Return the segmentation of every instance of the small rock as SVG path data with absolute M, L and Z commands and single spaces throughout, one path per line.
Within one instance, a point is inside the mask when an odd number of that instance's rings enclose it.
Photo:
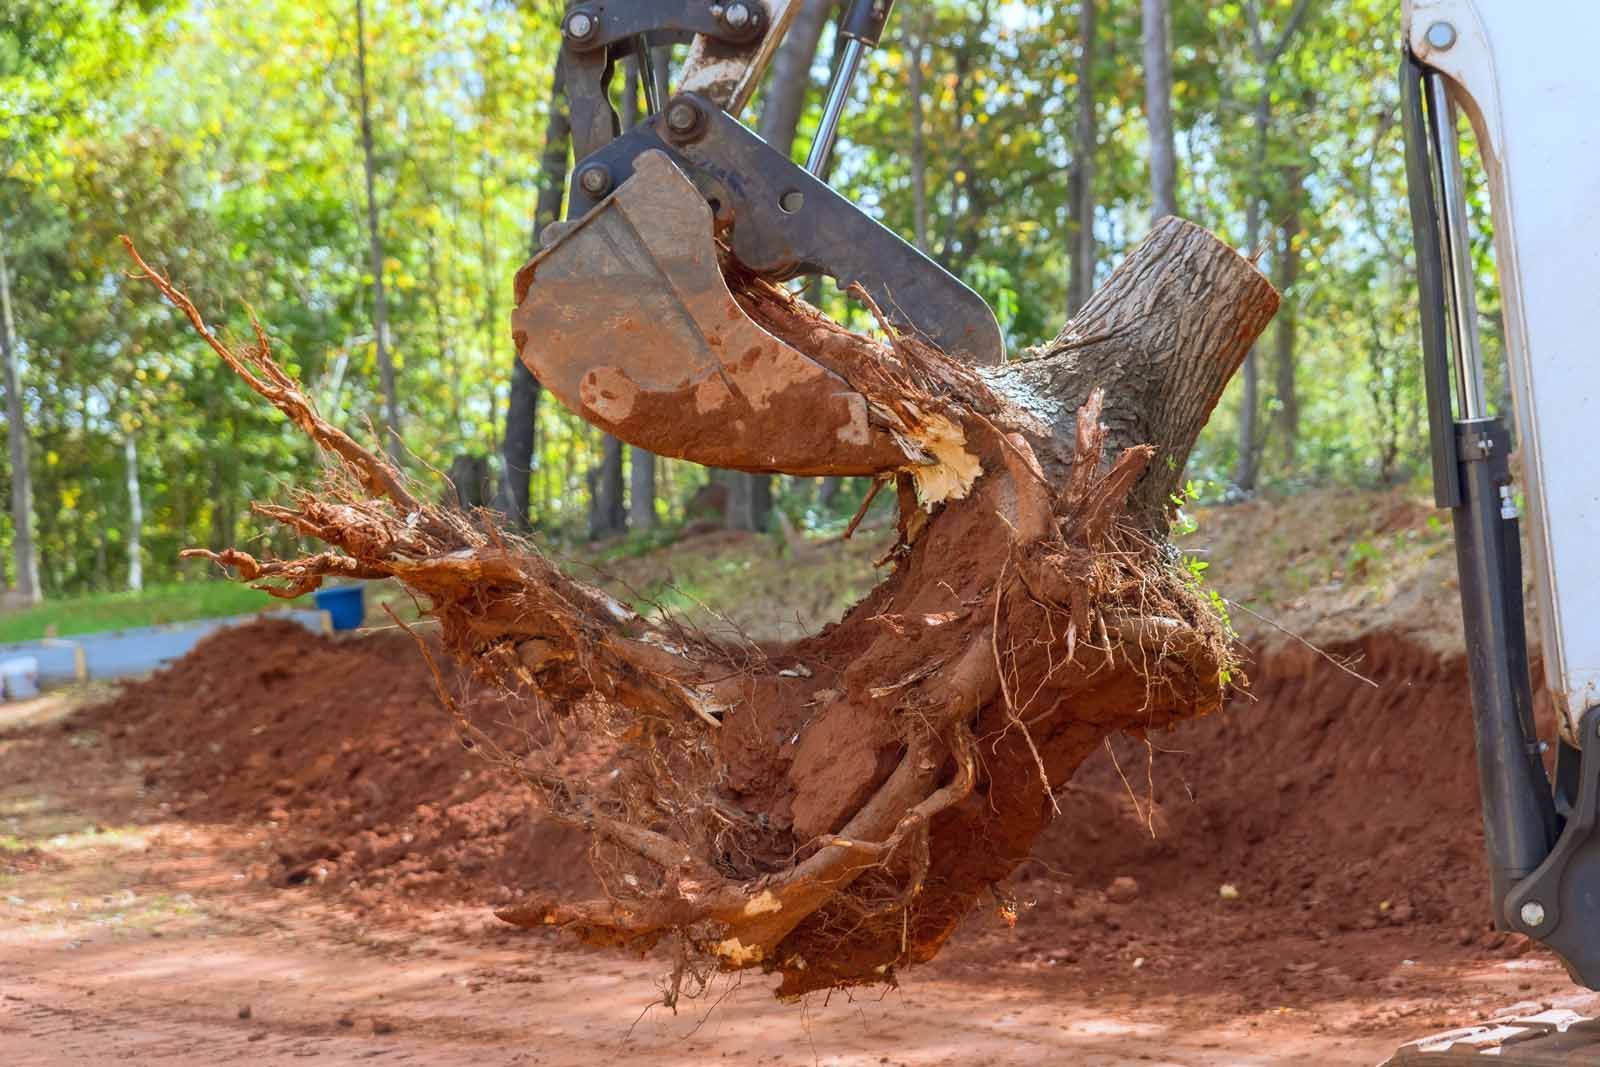
M 1135 878 L 1127 876 L 1119 876 L 1113 880 L 1106 890 L 1106 895 L 1109 900 L 1119 903 L 1126 903 L 1136 898 L 1139 893 L 1139 885 Z
M 354 1026 L 354 1019 L 348 1015 L 343 1015 L 336 1020 L 336 1024 L 343 1028 L 350 1028 Z
M 1237 887 L 1230 883 L 1224 883 L 1219 888 L 1219 898 L 1226 901 L 1238 900 L 1240 896 L 1240 892 Z
M 248 1020 L 252 1018 L 253 1014 L 251 1005 L 245 1004 L 238 1008 L 237 1017 L 242 1020 Z
M 246 1040 L 250 1042 L 257 1042 L 263 1040 L 267 1037 L 267 1032 L 263 1031 L 258 1031 L 251 1034 Z
M 394 1032 L 396 1028 L 393 1023 L 380 1019 L 375 1018 L 373 1021 L 373 1032 L 380 1035 Z

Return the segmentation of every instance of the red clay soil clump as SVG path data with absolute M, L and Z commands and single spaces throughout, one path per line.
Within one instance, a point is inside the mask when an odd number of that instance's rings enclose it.
M 415 640 L 398 631 L 332 641 L 285 621 L 265 621 L 217 633 L 169 668 L 127 686 L 117 698 L 84 713 L 122 754 L 150 758 L 144 784 L 171 794 L 174 813 L 194 820 L 266 823 L 272 831 L 271 879 L 280 885 L 314 883 L 345 891 L 358 903 L 380 904 L 403 898 L 500 905 L 531 884 L 569 893 L 594 890 L 581 836 L 539 818 L 530 792 L 460 743 Z M 482 720 L 512 719 L 498 695 L 453 674 L 446 681 L 464 707 Z
M 1490 932 L 1464 667 L 1390 635 L 1373 634 L 1336 651 L 1379 685 L 1371 687 L 1299 645 L 1275 645 L 1251 664 L 1252 692 L 1218 715 L 1150 736 L 1150 745 L 1125 739 L 1088 763 L 1060 797 L 1061 811 L 1022 870 L 998 889 L 1020 912 L 1013 931 L 984 911 L 968 921 L 951 964 L 962 968 L 1018 958 L 1045 961 L 1073 983 L 1099 984 L 1140 958 L 1151 971 L 1192 970 L 1247 997 L 1282 998 L 1285 989 L 1339 989 L 1392 966 L 1347 939 L 1404 930 L 1408 953 L 1421 941 L 1451 952 L 1522 951 L 1521 940 Z M 85 714 L 122 754 L 151 758 L 145 784 L 170 794 L 175 812 L 189 819 L 271 825 L 272 881 L 317 884 L 360 906 L 392 900 L 500 903 L 533 888 L 574 893 L 593 889 L 582 836 L 539 817 L 530 793 L 459 741 L 413 640 L 399 633 L 332 641 L 283 622 L 264 622 L 214 635 L 182 661 Z M 459 700 L 482 713 L 496 697 L 452 677 Z M 1286 941 L 1306 946 L 1294 959 L 1282 958 Z M 1222 899 L 1222 884 L 1235 886 L 1238 899 Z

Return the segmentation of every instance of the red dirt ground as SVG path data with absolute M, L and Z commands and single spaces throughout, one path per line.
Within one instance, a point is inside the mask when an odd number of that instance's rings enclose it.
M 1548 1003 L 1573 992 L 1548 956 L 1488 928 L 1470 724 L 1461 663 L 1383 633 L 1335 651 L 1376 686 L 1289 642 L 1262 652 L 1250 669 L 1253 693 L 1226 713 L 1141 742 L 1125 742 L 1084 768 L 1061 799 L 1062 813 L 1030 863 L 999 894 L 1019 905 L 1014 929 L 988 910 L 973 916 L 939 961 L 904 975 L 902 992 L 788 1006 L 768 1003 L 757 980 L 713 1012 L 700 1041 L 657 1021 L 658 1044 L 623 1036 L 627 1020 L 561 993 L 564 988 L 637 1013 L 649 1004 L 665 961 L 632 962 L 573 948 L 558 935 L 513 933 L 483 911 L 533 884 L 577 889 L 589 877 L 580 841 L 536 816 L 526 795 L 457 741 L 412 639 L 392 633 L 334 642 L 270 621 L 217 635 L 176 666 L 59 725 L 0 734 L 0 763 L 69 757 L 79 737 L 112 769 L 137 764 L 145 800 L 134 804 L 93 776 L 71 788 L 71 801 L 101 819 L 133 817 L 164 829 L 145 866 L 215 863 L 235 873 L 210 888 L 244 927 L 219 933 L 241 955 L 249 945 L 335 999 L 352 996 L 364 963 L 329 969 L 304 928 L 381 931 L 398 943 L 444 937 L 436 951 L 463 962 L 456 977 L 506 994 L 461 1018 L 462 1035 L 478 1026 L 490 1043 L 509 1012 L 558 1013 L 569 1022 L 533 1062 L 588 1062 L 602 1052 L 648 1062 L 693 1062 L 715 1054 L 758 1062 L 953 1062 L 1373 1062 L 1402 1038 L 1487 1017 L 1522 999 Z M 40 1005 L 89 987 L 114 996 L 121 970 L 108 965 L 38 998 Z M 189 984 L 228 987 L 226 958 L 201 955 Z M 275 950 L 260 947 L 245 925 L 288 921 L 297 932 Z M 888 1043 L 814 1037 L 854 1018 Z M 9 990 L 27 944 L 15 954 L 0 944 L 0 982 Z M 19 872 L 53 862 L 46 853 L 0 853 Z M 0 1033 L 29 1036 L 32 1015 L 10 1021 L 0 1000 Z M 453 1012 L 417 993 L 408 1011 Z M 163 946 L 142 943 L 142 966 L 154 966 Z M 33 780 L 66 789 L 60 774 Z M 416 1046 L 422 1063 L 447 1061 Z

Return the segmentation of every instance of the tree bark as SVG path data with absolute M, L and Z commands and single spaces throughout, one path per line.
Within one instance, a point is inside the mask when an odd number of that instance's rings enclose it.
M 1096 0 L 1080 0 L 1075 135 L 1075 157 L 1069 181 L 1069 203 L 1071 244 L 1068 315 L 1075 315 L 1087 302 L 1094 287 L 1095 249 L 1093 175 L 1098 136 L 1095 105 L 1094 76 L 1096 24 Z
M 646 450 L 635 447 L 629 449 L 628 505 L 625 524 L 639 531 L 653 529 L 656 523 L 655 512 L 656 485 L 655 457 Z M 638 103 L 640 73 L 634 60 L 629 58 L 626 62 L 622 103 L 622 119 L 625 130 L 632 128 L 639 120 Z M 657 79 L 656 89 L 660 90 L 660 72 L 652 67 Z M 667 99 L 663 93 L 661 99 Z
M 646 531 L 656 527 L 656 457 L 648 451 L 637 448 L 629 448 L 629 463 L 628 525 L 635 531 Z
M 1259 370 L 1256 347 L 1252 347 L 1241 368 L 1241 396 L 1237 443 L 1238 457 L 1234 481 L 1239 489 L 1247 493 L 1255 491 L 1257 483 L 1261 440 L 1258 428 L 1259 402 Z M 1246 230 L 1245 247 L 1248 255 L 1255 256 L 1259 251 L 1262 209 L 1260 198 L 1252 195 L 1246 209 Z M 1261 159 L 1257 165 L 1264 165 L 1265 131 L 1269 106 L 1267 97 L 1264 92 L 1257 102 L 1258 142 Z
M 128 567 L 127 586 L 129 590 L 140 591 L 143 587 L 142 551 L 142 534 L 143 512 L 141 486 L 139 474 L 139 460 L 136 436 L 130 430 L 124 439 L 125 481 L 129 504 L 128 523 Z
M 1292 471 L 1296 465 L 1299 422 L 1299 408 L 1296 381 L 1296 338 L 1298 297 L 1294 290 L 1298 282 L 1301 251 L 1297 244 L 1300 233 L 1298 196 L 1293 195 L 1301 179 L 1298 167 L 1285 170 L 1286 187 L 1290 192 L 1290 212 L 1279 234 L 1274 264 L 1274 285 L 1288 299 L 1276 319 L 1274 332 L 1276 409 L 1274 415 L 1275 435 L 1284 471 Z
M 1302 25 L 1310 6 L 1310 0 L 1296 0 L 1278 36 L 1269 42 L 1257 0 L 1245 0 L 1242 6 L 1250 39 L 1252 53 L 1259 70 L 1261 82 L 1253 108 L 1253 142 L 1251 170 L 1247 176 L 1246 253 L 1253 256 L 1261 252 L 1267 154 L 1272 116 L 1271 101 L 1271 80 L 1277 65 Z M 1238 456 L 1235 479 L 1237 487 L 1247 493 L 1255 490 L 1259 474 L 1259 462 L 1264 441 L 1259 431 L 1259 359 L 1253 346 L 1241 370 L 1242 385 L 1238 437 Z
M 521 532 L 529 528 L 530 484 L 536 440 L 536 428 L 540 383 L 513 347 L 509 396 L 501 448 L 502 470 L 496 508 Z M 560 62 L 554 72 L 530 243 L 530 254 L 538 252 L 541 227 L 560 218 L 564 198 L 570 150 L 570 123 Z
M 911 168 L 914 243 L 918 249 L 926 254 L 930 252 L 929 219 L 927 189 L 927 160 L 923 65 L 929 24 L 926 8 L 920 6 L 902 15 L 902 35 L 907 67 L 907 89 L 912 137 Z
M 12 306 L 9 269 L 4 240 L 4 228 L 0 226 L 0 354 L 3 364 L 11 471 L 11 512 L 13 527 L 13 551 L 16 574 L 16 595 L 26 603 L 37 603 L 42 599 L 33 510 L 33 491 L 24 400 L 19 369 L 18 343 Z
M 1147 119 L 1152 199 L 1152 222 L 1178 213 L 1176 194 L 1176 161 L 1172 109 L 1172 59 L 1169 41 L 1169 21 L 1167 0 L 1142 0 L 1143 57 L 1145 78 L 1145 107 Z
M 356 0 L 358 94 L 370 260 L 372 276 L 373 314 L 376 354 L 383 400 L 384 441 L 389 455 L 397 464 L 401 463 L 404 450 L 400 437 L 401 425 L 395 369 L 389 347 L 387 307 L 383 280 L 385 259 L 375 190 L 376 166 L 367 75 L 364 0 Z
M 601 461 L 589 474 L 591 492 L 588 525 L 588 535 L 591 540 L 614 536 L 627 531 L 627 513 L 624 497 L 623 443 L 609 434 L 603 438 Z

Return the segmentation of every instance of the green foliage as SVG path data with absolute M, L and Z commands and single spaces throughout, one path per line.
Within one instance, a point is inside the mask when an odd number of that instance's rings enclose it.
M 122 585 L 129 539 L 124 440 L 137 441 L 145 573 L 160 581 L 181 576 L 175 553 L 191 543 L 220 548 L 251 536 L 248 505 L 306 480 L 318 462 L 297 434 L 252 399 L 149 292 L 127 282 L 115 237 L 125 231 L 228 332 L 247 337 L 253 310 L 283 360 L 334 418 L 360 437 L 379 411 L 355 96 L 353 6 L 342 3 L 115 0 L 13 0 L 0 6 L 0 239 L 13 271 L 44 583 L 53 596 Z M 1270 416 L 1287 402 L 1264 372 L 1266 485 L 1403 481 L 1426 465 L 1395 75 L 1399 18 L 1392 0 L 1320 0 L 1264 81 L 1241 3 L 1171 5 L 1180 206 L 1186 215 L 1239 243 L 1250 203 L 1264 204 L 1265 268 L 1292 251 L 1302 267 L 1284 302 L 1295 321 L 1299 431 L 1291 443 Z M 915 146 L 922 145 L 928 251 L 991 302 L 1014 351 L 1048 340 L 1061 325 L 1069 277 L 1067 183 L 1074 162 L 1091 155 L 1102 278 L 1149 226 L 1139 5 L 1101 2 L 1093 88 L 1099 134 L 1092 146 L 1074 143 L 1078 3 L 1041 5 L 931 0 L 901 7 L 844 124 L 834 183 L 896 231 L 917 232 Z M 560 4 L 503 0 L 371 0 L 367 30 L 387 287 L 406 443 L 423 475 L 461 453 L 495 455 L 508 394 L 510 278 L 529 248 Z M 601 436 L 546 396 L 539 409 L 530 500 L 541 537 L 579 538 Z M 1231 391 L 1193 454 L 1188 502 L 1224 498 L 1237 455 L 1238 396 Z M 852 481 L 824 508 L 813 480 L 784 479 L 777 501 L 795 527 L 842 531 L 867 488 Z M 688 464 L 660 463 L 662 513 L 665 535 L 706 474 Z M 824 309 L 866 329 L 871 322 L 828 286 Z M 1292 0 L 1256 0 L 1268 31 L 1285 23 Z M 1259 159 L 1253 103 L 1265 91 L 1272 110 Z M 923 83 L 920 137 L 907 89 L 913 63 Z M 814 132 L 820 92 L 811 92 L 799 139 Z M 1492 279 L 1486 231 L 1479 234 L 1479 273 Z M 9 521 L 0 521 L 0 549 L 10 551 Z

